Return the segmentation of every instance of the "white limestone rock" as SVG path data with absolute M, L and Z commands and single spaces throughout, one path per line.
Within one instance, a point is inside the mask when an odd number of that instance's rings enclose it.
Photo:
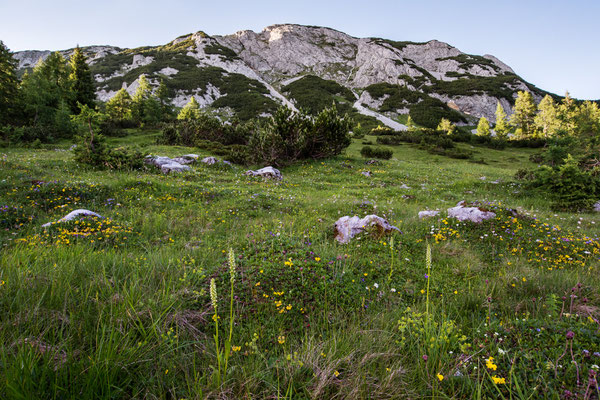
M 357 216 L 350 217 L 346 216 L 342 217 L 336 221 L 334 229 L 335 236 L 335 240 L 342 244 L 348 243 L 353 237 L 362 232 L 369 227 L 375 226 L 381 234 L 393 231 L 399 231 L 398 227 L 393 226 L 385 219 L 373 214 L 366 216 L 362 219 Z
M 456 207 L 450 208 L 448 210 L 448 217 L 457 219 L 460 221 L 470 221 L 476 223 L 480 223 L 483 221 L 495 218 L 497 216 L 494 212 L 482 210 L 481 208 L 477 207 L 467 207 L 465 202 L 461 200 Z
M 41 226 L 46 228 L 54 224 L 56 224 L 71 221 L 75 219 L 78 219 L 83 217 L 90 216 L 102 219 L 103 217 L 95 212 L 84 209 L 78 209 L 71 212 L 64 217 L 55 222 L 46 223 Z
M 419 219 L 421 219 L 438 216 L 440 212 L 441 211 L 428 210 L 424 210 L 426 211 L 420 211 L 418 214 Z
M 250 176 L 259 176 L 265 178 L 275 179 L 280 180 L 282 179 L 282 175 L 280 171 L 270 166 L 254 171 L 252 170 L 245 171 L 245 175 Z

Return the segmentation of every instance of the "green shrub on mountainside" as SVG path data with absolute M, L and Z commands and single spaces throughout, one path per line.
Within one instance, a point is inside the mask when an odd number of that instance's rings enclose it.
M 307 75 L 283 87 L 282 92 L 287 94 L 294 100 L 297 107 L 302 108 L 313 114 L 321 111 L 326 108 L 331 106 L 334 101 L 339 104 L 339 100 L 336 101 L 336 95 L 350 103 L 354 102 L 355 98 L 351 90 L 338 84 L 337 82 L 323 79 L 313 75 Z

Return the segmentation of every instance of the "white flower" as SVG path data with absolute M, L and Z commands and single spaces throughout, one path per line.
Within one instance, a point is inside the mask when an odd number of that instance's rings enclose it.
M 600 367 L 596 364 L 595 364 L 591 366 L 591 368 L 596 370 L 600 369 Z
M 378 283 L 374 283 L 373 287 L 374 286 L 376 288 L 380 287 L 379 286 Z
M 395 288 L 391 288 L 391 292 L 396 292 L 396 289 Z
M 499 348 L 498 349 L 499 354 L 503 355 L 506 354 L 506 351 L 503 350 Z

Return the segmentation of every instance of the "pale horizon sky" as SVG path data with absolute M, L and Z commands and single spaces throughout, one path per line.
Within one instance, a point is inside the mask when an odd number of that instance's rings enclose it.
M 600 0 L 506 0 L 502 2 L 466 0 L 444 1 L 436 0 L 404 1 L 373 0 L 368 3 L 345 0 L 319 1 L 311 0 L 291 2 L 268 0 L 216 2 L 173 0 L 167 3 L 154 0 L 109 0 L 93 2 L 67 0 L 10 2 L 3 0 L 0 4 L 0 38 L 12 51 L 31 50 L 60 50 L 80 46 L 107 44 L 126 48 L 164 44 L 181 35 L 201 30 L 210 35 L 223 35 L 246 29 L 260 31 L 267 26 L 281 23 L 326 26 L 357 37 L 371 37 L 422 42 L 435 39 L 448 43 L 469 54 L 492 54 L 510 66 L 524 79 L 542 89 L 562 95 L 568 90 L 574 98 L 600 100 L 600 45 L 597 38 L 599 33 Z

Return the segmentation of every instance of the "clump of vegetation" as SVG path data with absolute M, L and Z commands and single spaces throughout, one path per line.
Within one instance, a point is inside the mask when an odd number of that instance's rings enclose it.
M 73 116 L 73 120 L 79 131 L 76 142 L 77 144 L 73 151 L 77 162 L 95 167 L 114 169 L 138 169 L 143 167 L 143 154 L 137 150 L 123 147 L 117 148 L 108 147 L 105 137 L 99 132 L 99 128 L 106 118 L 106 115 L 91 109 L 87 105 L 82 105 L 80 114 Z
M 390 159 L 391 159 L 393 155 L 393 150 L 386 148 L 365 146 L 361 149 L 360 154 L 365 158 Z
M 279 166 L 289 164 L 302 159 L 321 159 L 340 154 L 352 142 L 349 134 L 352 124 L 348 116 L 340 117 L 335 106 L 325 109 L 313 117 L 303 113 L 295 113 L 286 107 L 281 107 L 263 128 L 255 131 L 248 143 L 254 162 Z

